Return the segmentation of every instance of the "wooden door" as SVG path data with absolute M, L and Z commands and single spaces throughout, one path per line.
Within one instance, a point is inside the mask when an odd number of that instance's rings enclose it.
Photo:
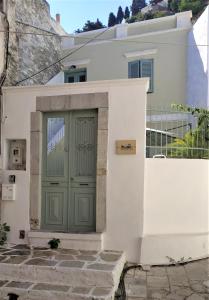
M 68 232 L 86 232 L 95 231 L 95 214 L 96 206 L 95 202 L 96 188 L 96 162 L 97 140 L 97 112 L 86 110 L 84 111 L 75 111 L 68 113 L 59 113 L 53 114 L 49 113 L 45 114 L 44 119 L 43 146 L 43 161 L 42 184 L 42 228 L 48 230 Z
M 95 213 L 96 177 L 96 163 L 97 141 L 97 115 L 96 111 L 87 111 L 75 112 L 71 115 L 70 129 L 71 134 L 69 148 L 69 173 L 71 192 L 70 203 L 69 222 L 71 231 L 95 231 Z

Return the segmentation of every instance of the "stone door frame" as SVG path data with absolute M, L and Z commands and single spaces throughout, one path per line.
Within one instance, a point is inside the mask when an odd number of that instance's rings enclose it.
M 97 159 L 96 182 L 96 232 L 101 233 L 105 231 L 106 227 L 106 187 L 107 165 L 107 155 L 108 133 L 108 93 L 90 93 L 86 94 L 61 95 L 55 96 L 45 96 L 36 98 L 36 112 L 31 112 L 30 153 L 30 224 L 31 230 L 41 230 L 40 224 L 41 216 L 41 184 L 42 162 L 42 144 L 43 136 L 42 132 L 43 130 L 42 125 L 43 113 L 48 112 L 64 112 L 73 110 L 98 109 L 97 149 Z

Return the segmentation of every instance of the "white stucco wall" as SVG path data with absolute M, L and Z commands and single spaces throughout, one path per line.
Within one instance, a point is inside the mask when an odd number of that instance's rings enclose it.
M 181 257 L 196 259 L 209 255 L 209 230 L 208 217 L 209 213 L 208 180 L 208 170 L 209 164 L 207 160 L 162 159 L 145 159 L 145 111 L 147 79 L 137 79 L 135 80 L 123 80 L 94 82 L 53 86 L 3 88 L 3 116 L 7 117 L 2 125 L 3 165 L 3 182 L 8 183 L 8 175 L 12 174 L 16 175 L 16 201 L 2 201 L 2 221 L 7 223 L 12 227 L 9 236 L 9 241 L 13 243 L 27 242 L 19 239 L 19 230 L 29 230 L 29 198 L 30 176 L 30 112 L 35 111 L 36 96 L 44 96 L 102 92 L 109 92 L 109 116 L 107 186 L 107 222 L 106 231 L 102 236 L 104 249 L 125 250 L 129 261 L 147 264 L 169 263 L 168 256 L 178 261 Z M 7 154 L 6 139 L 27 139 L 27 164 L 26 171 L 7 171 L 6 160 Z M 115 141 L 121 139 L 136 139 L 137 151 L 136 155 L 115 155 Z
M 148 93 L 148 106 L 157 107 L 155 106 L 168 107 L 174 103 L 186 103 L 186 82 L 187 60 L 187 45 L 188 33 L 191 29 L 191 12 L 185 12 L 176 15 L 162 18 L 129 24 L 126 29 L 128 36 L 121 38 L 115 36 L 109 37 L 108 35 L 115 30 L 115 27 L 111 28 L 94 42 L 89 44 L 75 52 L 62 62 L 66 69 L 73 65 L 77 66 L 77 69 L 82 68 L 86 68 L 87 72 L 87 81 L 104 80 L 124 79 L 128 78 L 128 62 L 143 59 L 153 59 L 154 63 L 154 93 Z M 92 33 L 83 33 L 77 36 L 76 41 L 80 35 L 79 44 L 87 42 L 83 37 L 91 38 L 101 31 Z M 68 54 L 77 49 L 73 46 L 69 46 L 69 48 L 64 50 L 63 56 Z M 56 77 L 56 83 L 63 83 L 63 77 Z M 72 36 L 69 41 L 72 42 Z M 100 39 L 104 41 L 97 41 Z
M 173 159 L 146 159 L 145 168 L 145 187 L 144 210 L 144 228 L 141 259 L 142 262 L 150 264 L 155 263 L 169 263 L 168 256 L 178 261 L 181 257 L 196 259 L 209 255 L 209 207 L 208 184 L 208 167 L 209 165 L 207 160 Z
M 200 107 L 209 107 L 209 94 L 208 96 L 209 88 L 209 78 L 208 74 L 209 58 L 209 53 L 207 45 L 209 44 L 209 5 L 205 10 L 194 25 L 193 30 L 189 33 L 188 40 L 188 54 L 187 63 L 188 67 L 187 74 L 187 103 L 190 105 Z
M 109 119 L 108 142 L 107 197 L 107 228 L 103 242 L 104 249 L 126 250 L 128 260 L 133 261 L 139 261 L 140 247 L 139 238 L 142 234 L 143 216 L 144 170 L 145 128 L 145 113 L 146 93 L 148 86 L 148 79 L 137 79 L 135 80 L 127 80 L 96 82 L 77 84 L 53 86 L 25 87 L 4 88 L 3 93 L 3 100 L 4 114 L 7 118 L 2 126 L 3 164 L 3 182 L 8 183 L 8 175 L 12 174 L 16 175 L 16 184 L 17 192 L 15 201 L 2 201 L 2 221 L 8 223 L 11 227 L 11 232 L 9 235 L 9 241 L 13 243 L 25 243 L 25 240 L 19 240 L 19 230 L 29 230 L 29 205 L 30 173 L 30 113 L 35 110 L 36 96 L 43 96 L 103 92 L 108 92 L 109 96 Z M 27 162 L 26 171 L 8 171 L 6 167 L 6 139 L 27 139 Z M 135 139 L 137 144 L 137 155 L 124 155 L 120 156 L 115 154 L 115 141 L 119 139 Z

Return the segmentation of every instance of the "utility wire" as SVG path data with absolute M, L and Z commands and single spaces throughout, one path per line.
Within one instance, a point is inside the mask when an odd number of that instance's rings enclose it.
M 88 44 L 94 40 L 96 38 L 100 36 L 109 30 L 109 28 L 106 29 L 106 30 L 100 33 L 86 42 L 86 43 L 82 45 L 78 48 L 72 51 L 61 58 L 55 62 L 46 67 L 35 73 L 19 81 L 14 84 L 15 86 L 27 80 L 32 78 L 48 69 L 55 65 L 59 63 L 63 60 L 75 53 L 86 46 Z
M 66 37 L 80 39 L 87 40 L 88 42 L 89 43 L 93 41 L 110 42 L 127 43 L 146 44 L 164 45 L 173 46 L 177 46 L 196 47 L 209 47 L 209 44 L 191 44 L 175 43 L 163 42 L 145 41 L 131 40 L 133 39 L 128 40 L 118 39 L 101 39 L 96 36 L 93 38 L 84 37 L 80 36 L 60 35 L 53 33 L 46 34 L 40 33 L 29 32 L 15 31 L 9 31 L 9 33 L 14 34 L 31 35 L 44 36 L 48 36 L 53 37 L 51 36 L 60 37 Z M 8 33 L 8 31 L 0 30 L 0 33 Z M 97 36 L 104 33 L 110 28 L 107 28 L 106 31 L 104 31 Z
M 16 20 L 16 24 L 17 23 L 24 25 L 24 26 L 33 28 L 44 32 L 50 33 L 51 35 L 55 35 L 59 36 L 59 34 L 55 33 L 54 33 L 51 31 L 44 29 L 28 23 L 23 22 L 19 20 Z

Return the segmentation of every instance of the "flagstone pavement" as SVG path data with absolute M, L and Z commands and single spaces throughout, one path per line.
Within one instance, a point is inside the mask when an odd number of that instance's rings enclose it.
M 161 299 L 174 300 L 201 300 L 205 299 L 209 300 L 209 258 L 201 260 L 182 265 L 173 266 L 153 267 L 147 269 L 147 271 L 142 270 L 141 268 L 129 270 L 125 277 L 125 284 L 126 288 L 127 300 Z

